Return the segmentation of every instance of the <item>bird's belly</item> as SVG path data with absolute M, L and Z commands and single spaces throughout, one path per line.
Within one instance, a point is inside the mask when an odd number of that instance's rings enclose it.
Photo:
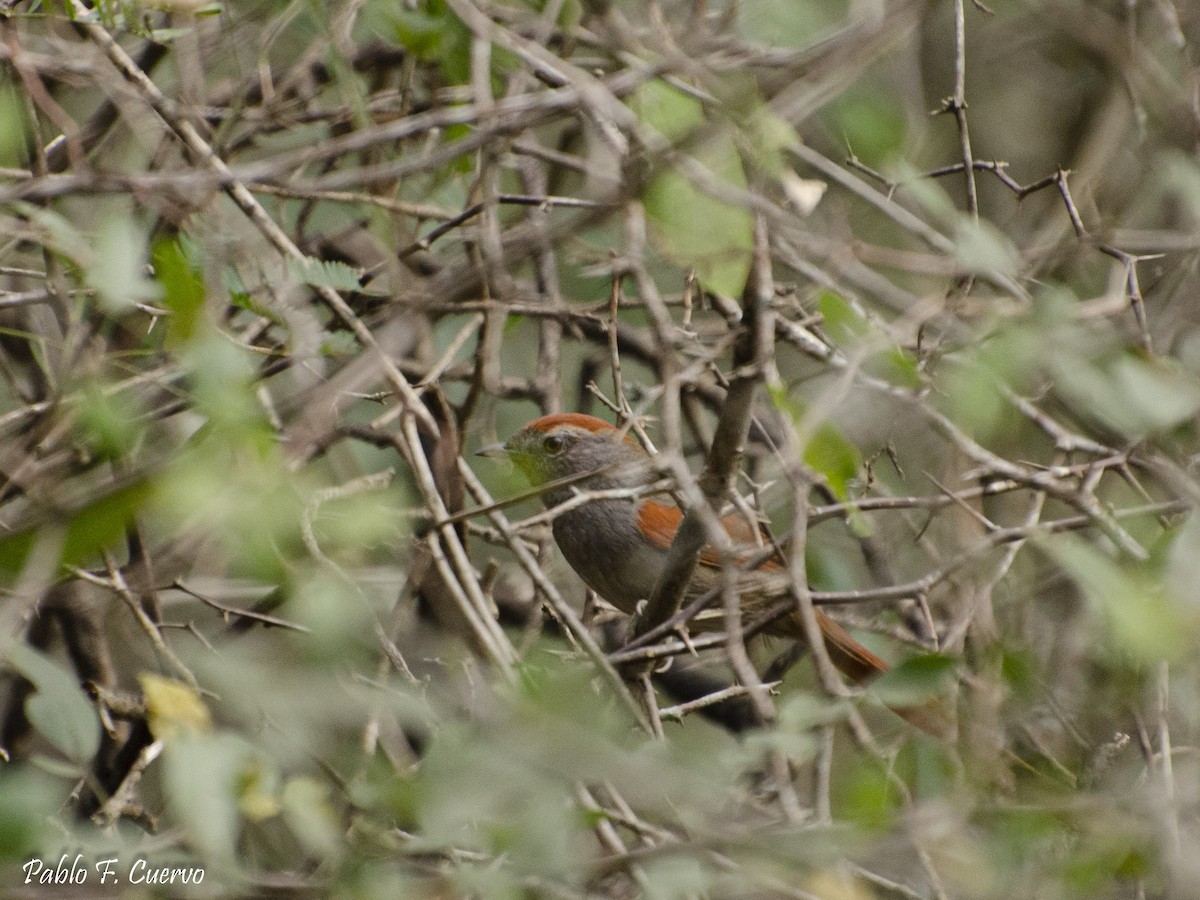
M 662 569 L 665 553 L 654 548 L 639 545 L 625 536 L 636 532 L 636 508 L 630 503 L 600 501 L 560 515 L 555 521 L 553 527 L 556 543 L 569 565 L 592 590 L 624 612 L 632 613 L 638 602 L 648 597 Z
M 570 566 L 591 589 L 623 612 L 631 615 L 639 602 L 648 598 L 665 565 L 667 550 L 649 545 L 646 541 L 633 539 L 638 533 L 637 506 L 624 500 L 599 501 L 567 512 L 555 519 L 553 529 L 557 545 Z M 787 574 L 779 570 L 759 569 L 737 573 L 736 583 L 744 612 L 757 611 L 763 602 L 787 596 L 789 589 Z M 684 602 L 689 602 L 720 584 L 720 569 L 700 564 L 684 592 Z M 723 626 L 721 616 L 703 615 L 692 624 L 700 630 Z M 714 605 L 720 606 L 720 598 L 714 598 Z

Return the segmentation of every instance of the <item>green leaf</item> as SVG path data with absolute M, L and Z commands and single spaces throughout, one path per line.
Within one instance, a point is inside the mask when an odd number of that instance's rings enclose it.
M 85 763 L 97 753 L 100 741 L 100 723 L 93 705 L 79 686 L 77 678 L 37 651 L 23 643 L 13 642 L 3 651 L 8 665 L 26 677 L 35 687 L 36 693 L 26 701 L 25 710 L 30 722 L 38 732 L 57 749 L 75 762 Z
M 433 59 L 440 44 L 445 23 L 443 18 L 430 15 L 418 9 L 408 9 L 398 4 L 392 16 L 392 25 L 396 42 L 420 59 Z
M 320 353 L 324 356 L 351 356 L 360 351 L 357 337 L 349 331 L 335 331 L 326 335 L 320 346 Z
M 168 743 L 163 752 L 163 786 L 169 806 L 195 848 L 207 860 L 224 864 L 233 859 L 235 844 L 239 831 L 239 774 L 253 755 L 252 748 L 239 737 L 229 734 L 193 735 Z
M 914 389 L 920 388 L 923 383 L 917 361 L 914 356 L 898 347 L 890 347 L 865 367 L 870 373 L 883 378 L 893 385 Z
M 819 427 L 806 448 L 804 454 L 804 461 L 827 479 L 831 491 L 841 500 L 848 500 L 848 484 L 857 477 L 862 465 L 862 457 L 859 449 L 845 439 L 832 423 L 826 422 Z
M 62 564 L 72 565 L 85 563 L 122 536 L 127 526 L 148 497 L 150 490 L 148 480 L 139 480 L 89 502 L 69 515 L 62 552 Z M 20 569 L 40 530 L 48 526 L 39 524 L 10 533 L 0 541 L 0 571 L 16 572 Z
M 289 260 L 289 269 L 294 276 L 304 283 L 316 287 L 325 287 L 343 291 L 359 291 L 362 272 L 338 261 L 329 261 L 308 257 L 303 260 Z
M 1096 624 L 1107 645 L 1139 662 L 1155 662 L 1182 658 L 1193 649 L 1200 620 L 1195 609 L 1180 606 L 1155 576 L 1139 569 L 1123 566 L 1073 535 L 1057 535 L 1037 541 L 1076 583 L 1089 602 Z
M 828 125 L 832 137 L 869 167 L 881 168 L 900 157 L 904 149 L 907 123 L 903 111 L 903 106 L 884 85 L 861 83 L 847 91 L 828 106 L 825 114 L 830 118 Z
M 429 0 L 422 9 L 411 9 L 407 5 L 392 2 L 374 3 L 368 8 L 368 17 L 376 20 L 376 31 L 384 38 L 409 51 L 418 59 L 437 63 L 446 81 L 452 84 L 465 84 L 470 78 L 470 30 L 448 7 L 444 0 Z
M 748 210 L 707 193 L 675 169 L 663 172 L 651 181 L 643 196 L 655 248 L 677 264 L 694 270 L 703 283 L 715 292 L 731 296 L 740 295 L 749 272 L 753 242 L 753 219 Z M 699 102 L 659 82 L 650 82 L 639 91 L 630 104 L 642 120 L 670 142 L 679 142 L 705 123 L 703 112 Z M 734 141 L 725 133 L 718 133 L 706 139 L 691 157 L 714 183 L 744 190 L 747 183 Z
M 803 4 L 792 0 L 753 0 L 736 4 L 737 15 L 736 26 L 738 35 L 774 47 L 798 48 L 807 47 L 820 38 L 825 30 L 841 24 L 845 16 L 845 4 L 840 0 L 807 0 Z
M 871 693 L 890 706 L 915 706 L 943 694 L 954 680 L 957 662 L 953 657 L 935 653 L 914 656 L 891 668 L 871 684 Z
M 20 96 L 15 87 L 16 81 L 7 78 L 0 90 L 0 167 L 20 168 L 26 165 L 29 143 L 26 117 Z
M 986 441 L 995 436 L 1013 432 L 1009 426 L 1016 415 L 1012 406 L 1001 392 L 995 372 L 985 363 L 975 358 L 969 358 L 949 371 L 948 376 L 941 379 L 941 389 L 945 398 L 944 402 L 952 418 L 978 440 Z
M 242 768 L 238 776 L 238 809 L 247 822 L 257 823 L 278 815 L 281 810 L 279 797 L 279 771 L 265 759 L 260 758 L 252 761 Z
M 915 357 L 895 344 L 877 323 L 868 318 L 857 306 L 835 292 L 823 291 L 818 298 L 817 304 L 821 317 L 822 327 L 832 343 L 846 351 L 864 346 L 872 352 L 863 362 L 864 371 L 902 387 L 919 388 L 923 382 Z
M 669 143 L 678 143 L 704 124 L 705 119 L 702 104 L 695 98 L 687 95 L 659 80 L 652 80 L 640 87 L 630 100 L 630 105 L 642 122 L 655 130 Z
M 1013 242 L 988 222 L 974 220 L 967 216 L 961 216 L 957 219 L 954 237 L 954 258 L 965 272 L 976 274 L 1002 274 L 1013 278 L 1018 274 L 1021 263 L 1020 253 Z
M 840 795 L 834 798 L 840 808 L 836 812 L 836 818 L 846 820 L 864 829 L 881 830 L 888 828 L 899 811 L 901 800 L 882 768 L 862 765 L 856 768 L 852 775 L 852 781 Z
M 1132 439 L 1138 439 L 1168 430 L 1190 419 L 1200 408 L 1200 384 L 1195 377 L 1167 360 L 1158 359 L 1148 361 L 1127 353 L 1093 362 L 1076 353 L 1052 357 L 1049 362 L 1057 378 L 1057 387 L 1069 398 L 1105 424 Z
M 684 177 L 675 172 L 666 172 L 656 178 L 647 189 L 644 198 L 651 225 L 651 237 L 655 247 L 675 263 L 693 270 L 704 285 L 717 293 L 729 296 L 739 296 L 749 273 L 753 238 L 753 223 L 750 214 L 744 209 L 727 204 L 702 192 Z M 725 171 L 713 170 L 718 179 L 741 180 L 740 164 L 733 161 Z
M 283 791 L 282 804 L 284 818 L 293 834 L 308 848 L 322 859 L 328 859 L 337 855 L 342 846 L 341 829 L 336 815 L 329 801 L 329 789 L 324 785 L 308 777 L 297 777 L 288 781 Z
M 57 811 L 61 810 L 63 793 L 61 783 L 32 767 L 5 765 L 0 770 L 0 796 L 4 797 L 0 805 L 0 864 L 11 862 L 24 863 L 30 859 L 46 837 Z
M 822 318 L 822 324 L 831 339 L 837 344 L 854 343 L 870 334 L 872 330 L 871 323 L 846 299 L 831 291 L 823 291 L 818 298 L 818 309 Z
M 130 392 L 114 393 L 106 392 L 99 383 L 91 382 L 84 386 L 79 411 L 78 427 L 92 452 L 99 457 L 113 460 L 121 458 L 133 449 L 143 433 L 140 418 L 144 411 Z
M 51 210 L 42 208 L 28 203 L 18 202 L 13 205 L 20 214 L 28 219 L 40 233 L 40 238 L 56 252 L 80 265 L 85 265 L 91 256 L 91 245 L 88 239 L 65 217 Z
M 85 267 L 85 282 L 96 291 L 102 309 L 111 314 L 121 314 L 137 303 L 150 303 L 158 300 L 162 293 L 161 287 L 149 278 L 147 271 L 146 239 L 141 230 L 136 227 L 130 218 L 116 217 L 107 220 L 96 236 L 94 250 L 88 259 L 76 260 Z
M 1151 362 L 1126 354 L 1118 358 L 1113 365 L 1112 377 L 1119 396 L 1142 414 L 1144 426 L 1151 431 L 1164 431 L 1192 418 L 1200 408 L 1200 385 L 1194 376 L 1179 369 L 1171 361 Z
M 206 292 L 202 269 L 197 265 L 182 242 L 178 240 L 160 239 L 154 246 L 152 257 L 156 276 L 163 292 L 163 303 L 172 313 L 168 321 L 168 346 L 189 342 L 196 333 L 201 324 Z
M 849 483 L 857 477 L 863 463 L 862 456 L 857 447 L 844 438 L 836 426 L 830 422 L 824 422 L 816 430 L 803 452 L 803 458 L 806 464 L 825 477 L 832 492 L 840 499 L 847 500 Z M 773 402 L 795 422 L 799 422 L 805 413 L 805 404 L 791 397 L 781 388 L 769 389 Z
M 55 212 L 22 202 L 13 205 L 27 217 L 40 233 L 43 241 L 81 270 L 85 284 L 95 292 L 101 308 L 110 314 L 120 314 L 135 304 L 156 301 L 161 295 L 161 287 L 150 278 L 147 270 L 146 239 L 143 229 L 138 227 L 129 213 L 108 214 L 95 235 L 85 235 L 65 217 Z

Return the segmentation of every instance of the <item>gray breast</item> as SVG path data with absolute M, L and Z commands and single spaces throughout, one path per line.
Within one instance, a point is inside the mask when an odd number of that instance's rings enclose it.
M 621 500 L 598 500 L 559 516 L 553 523 L 553 532 L 558 546 L 568 563 L 584 582 L 606 600 L 627 613 L 632 612 L 638 601 L 647 597 L 661 568 L 664 554 L 637 541 L 637 504 Z

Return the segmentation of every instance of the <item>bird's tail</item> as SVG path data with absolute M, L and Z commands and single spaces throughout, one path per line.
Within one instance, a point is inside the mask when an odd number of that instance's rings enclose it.
M 820 609 L 815 609 L 817 622 L 831 661 L 844 675 L 856 684 L 863 685 L 890 669 L 888 663 L 857 641 L 839 624 Z M 909 707 L 891 707 L 895 713 L 926 733 L 941 739 L 953 739 L 955 732 L 953 717 L 942 699 L 936 698 L 919 706 Z M 781 621 L 783 636 L 806 642 L 807 638 L 799 613 L 792 613 Z

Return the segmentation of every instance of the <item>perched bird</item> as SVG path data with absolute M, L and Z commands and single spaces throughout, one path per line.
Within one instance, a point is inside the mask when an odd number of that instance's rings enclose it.
M 684 512 L 672 502 L 645 496 L 638 498 L 598 498 L 560 513 L 553 521 L 553 535 L 566 561 L 590 588 L 621 611 L 631 615 L 639 603 L 648 598 L 663 568 Z M 482 449 L 480 455 L 507 456 L 535 487 L 571 477 L 596 473 L 568 484 L 550 487 L 542 496 L 547 509 L 572 498 L 577 490 L 596 491 L 643 486 L 654 477 L 651 456 L 632 438 L 597 417 L 579 414 L 554 414 L 531 421 L 504 444 Z M 830 659 L 852 682 L 863 684 L 888 669 L 888 664 L 861 644 L 819 608 L 815 614 Z M 737 582 L 742 612 L 747 618 L 766 611 L 790 594 L 790 580 L 779 562 L 769 558 L 756 567 L 739 572 Z M 707 593 L 721 582 L 722 574 L 716 550 L 706 545 L 685 592 L 685 603 Z M 752 527 L 739 515 L 728 515 L 721 520 L 728 534 L 751 555 L 762 548 Z M 805 642 L 807 638 L 798 612 L 790 612 L 768 626 L 767 633 Z M 943 734 L 945 730 L 924 707 L 896 711 L 926 731 Z M 723 628 L 721 616 L 698 617 L 691 625 L 702 630 Z

